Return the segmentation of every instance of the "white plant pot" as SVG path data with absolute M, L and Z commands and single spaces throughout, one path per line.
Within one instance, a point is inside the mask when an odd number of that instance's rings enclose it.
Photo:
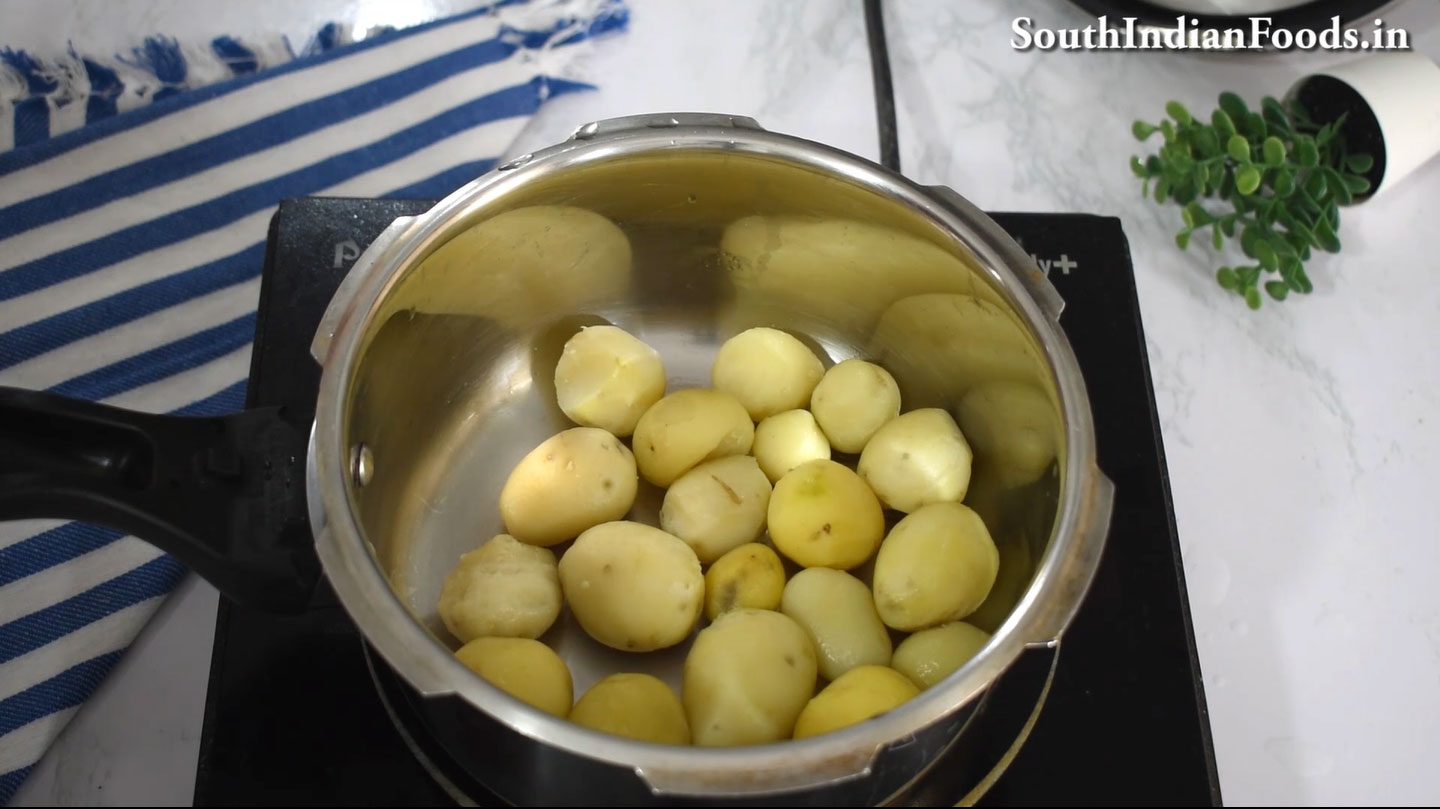
M 1303 77 L 1290 88 L 1289 96 L 1300 98 L 1318 123 L 1326 123 L 1345 111 L 1351 113 L 1344 128 L 1352 152 L 1370 151 L 1376 163 L 1366 177 L 1373 183 L 1370 193 L 1356 196 L 1357 203 L 1373 198 L 1391 188 L 1440 153 L 1440 66 L 1425 56 L 1412 51 L 1389 51 L 1375 54 Z

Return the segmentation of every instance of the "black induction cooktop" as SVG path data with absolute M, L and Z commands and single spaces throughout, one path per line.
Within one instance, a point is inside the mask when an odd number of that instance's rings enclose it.
M 1126 240 L 1117 219 L 1084 215 L 994 214 L 994 218 L 1035 256 L 1067 303 L 1061 322 L 1084 372 L 1092 400 L 1101 467 L 1116 484 L 1113 523 L 1105 555 L 1088 598 L 1060 647 L 1057 663 L 1022 660 L 1009 687 L 1019 698 L 991 700 L 991 760 L 1005 762 L 980 798 L 980 805 L 1220 805 L 1220 794 L 1133 274 Z M 454 796 L 436 781 L 423 744 L 394 717 L 404 686 L 382 671 L 374 674 L 359 633 L 324 584 L 310 610 L 297 616 L 276 616 L 220 603 L 195 792 L 195 805 L 454 805 Z M 360 252 L 394 217 L 426 211 L 430 201 L 306 199 L 284 202 L 271 223 L 246 405 L 286 407 L 301 424 L 311 419 L 320 372 L 307 350 L 328 298 Z M 482 805 L 495 799 L 462 783 L 466 798 Z M 928 794 L 925 801 L 959 801 L 970 785 L 953 796 Z M 1007 757 L 1019 732 L 1025 738 L 1016 755 Z M 1048 694 L 1034 711 L 1048 674 Z

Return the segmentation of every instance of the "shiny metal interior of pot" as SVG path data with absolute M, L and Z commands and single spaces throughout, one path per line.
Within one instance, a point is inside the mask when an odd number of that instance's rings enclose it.
M 1054 376 L 1043 352 L 1004 291 L 960 243 L 899 202 L 858 184 L 771 156 L 712 149 L 678 150 L 587 162 L 489 196 L 449 228 L 448 236 L 397 280 L 371 327 L 350 395 L 345 433 L 351 446 L 365 445 L 374 469 L 369 482 L 351 491 L 376 561 L 403 603 L 440 643 L 457 648 L 436 614 L 442 582 L 461 556 L 504 530 L 496 501 L 514 464 L 545 438 L 571 425 L 556 405 L 553 374 L 562 346 L 581 326 L 612 322 L 658 349 L 669 373 L 669 390 L 708 385 L 711 362 L 720 343 L 748 326 L 783 328 L 806 340 L 827 365 L 855 356 L 879 362 L 900 382 L 904 410 L 942 406 L 957 418 L 975 453 L 967 503 L 983 517 L 1000 550 L 1000 573 L 988 601 L 968 620 L 993 632 L 1022 597 L 1055 525 L 1067 449 Z M 642 655 L 611 650 L 588 638 L 567 611 L 544 638 L 570 665 L 577 696 L 602 676 L 619 671 L 648 671 L 678 687 L 687 645 Z M 643 481 L 631 518 L 655 525 L 662 492 Z

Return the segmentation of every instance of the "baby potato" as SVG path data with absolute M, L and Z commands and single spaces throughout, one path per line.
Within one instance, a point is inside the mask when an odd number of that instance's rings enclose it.
M 1061 417 L 1058 409 L 1037 386 L 1026 383 L 995 381 L 974 387 L 962 398 L 956 409 L 959 424 L 976 454 L 994 470 L 1003 486 L 1020 486 L 1040 478 L 1047 470 L 1056 456 Z
M 812 392 L 824 373 L 824 366 L 811 350 L 792 335 L 774 328 L 755 327 L 731 337 L 720 348 L 712 366 L 712 385 L 715 389 L 729 392 L 741 402 L 753 420 L 758 421 L 780 412 L 804 407 L 809 402 Z
M 956 671 L 977 654 L 989 640 L 990 634 L 965 622 L 952 622 L 918 632 L 904 639 L 895 650 L 890 666 L 905 675 L 920 689 L 927 689 Z
M 875 433 L 863 450 L 856 470 L 884 505 L 898 511 L 909 513 L 927 504 L 941 502 L 958 502 L 964 499 L 970 481 L 972 450 L 949 412 L 936 408 L 928 408 L 908 412 L 888 422 Z
M 680 477 L 665 493 L 659 517 L 661 528 L 683 540 L 696 554 L 702 564 L 709 564 L 731 549 L 756 540 L 763 533 L 771 490 L 771 484 L 754 458 L 749 456 L 731 456 L 702 463 Z
M 591 687 L 574 705 L 569 714 L 570 721 L 589 728 L 623 737 L 659 744 L 686 745 L 690 744 L 690 731 L 682 704 L 668 685 L 654 676 L 638 673 L 616 673 L 608 676 Z
M 870 590 L 858 579 L 843 571 L 820 567 L 801 570 L 784 586 L 780 610 L 800 624 L 815 643 L 820 676 L 832 682 L 851 669 L 864 665 L 889 665 L 893 646 L 886 628 L 876 612 Z
M 883 511 L 874 493 L 856 473 L 840 463 L 829 460 L 816 460 L 799 465 L 779 480 L 771 496 L 767 519 L 771 538 L 778 551 L 803 567 L 829 567 L 846 570 L 862 565 L 874 552 L 885 532 Z
M 614 326 L 592 326 L 582 329 L 566 342 L 555 370 L 555 382 L 558 404 L 568 418 L 580 425 L 600 428 L 620 437 L 630 436 L 642 414 L 665 394 L 666 372 L 659 352 L 622 329 Z
M 549 549 L 525 544 L 506 534 L 499 534 L 478 548 L 463 555 L 457 566 L 445 579 L 438 604 L 438 613 L 448 630 L 462 643 L 484 636 L 538 638 L 554 623 L 561 609 L 562 597 L 555 556 Z
M 815 389 L 810 400 L 811 411 L 832 447 L 844 453 L 859 453 L 882 425 L 899 415 L 901 400 L 899 388 L 894 378 L 881 366 L 859 359 L 849 359 L 829 369 Z
M 811 413 L 805 410 L 797 409 L 783 412 L 767 417 L 757 425 L 752 450 L 754 456 L 769 480 L 774 483 L 795 467 L 810 460 L 831 458 L 830 444 Z
M 920 693 L 919 689 L 903 674 L 884 665 L 866 665 L 852 669 L 828 685 L 808 702 L 796 721 L 793 737 L 798 739 L 821 735 L 863 722 L 897 707 Z
M 455 653 L 460 662 L 495 686 L 524 702 L 553 715 L 564 718 L 569 713 L 573 699 L 573 686 L 570 673 L 563 660 L 549 647 L 537 640 L 525 638 L 482 637 L 469 641 Z
M 789 738 L 799 715 L 814 691 L 817 668 L 814 646 L 802 628 L 790 618 L 776 611 L 740 609 L 724 613 L 698 634 L 684 662 L 682 700 L 695 745 L 712 747 L 761 744 Z
M 746 608 L 774 610 L 779 608 L 786 583 L 784 566 L 776 553 L 767 546 L 757 543 L 747 543 L 731 550 L 716 560 L 705 574 L 705 615 L 711 622 L 720 615 L 733 609 Z
M 657 528 L 636 522 L 621 521 L 602 524 L 582 533 L 560 559 L 558 570 L 564 596 L 581 627 L 594 639 L 610 647 L 626 651 L 650 651 L 672 646 L 686 639 L 697 623 L 705 591 L 700 564 L 693 551 L 681 540 Z
M 612 434 L 598 428 L 579 427 L 566 430 L 543 442 L 523 458 L 511 473 L 500 494 L 499 508 L 508 533 L 532 545 L 551 546 L 572 538 L 593 526 L 623 517 L 634 503 L 638 486 L 635 456 Z
M 964 504 L 946 502 L 924 506 L 897 523 L 881 545 L 876 560 L 873 586 L 875 606 L 884 624 L 894 629 L 910 632 L 963 618 L 976 610 L 984 602 L 996 579 L 999 561 L 997 548 L 981 518 Z
M 640 474 L 657 486 L 668 487 L 686 472 L 703 461 L 749 453 L 754 437 L 754 426 L 746 410 L 734 396 L 714 389 L 686 389 L 664 396 L 643 414 L 636 426 L 632 443 Z

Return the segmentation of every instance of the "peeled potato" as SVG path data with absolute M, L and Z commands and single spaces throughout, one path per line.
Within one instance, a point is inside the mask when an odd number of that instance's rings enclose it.
M 890 666 L 910 679 L 919 689 L 926 689 L 941 681 L 960 668 L 980 651 L 990 639 L 990 634 L 965 622 L 952 622 L 918 632 L 909 636 L 896 647 Z
M 562 432 L 546 440 L 524 457 L 511 473 L 501 493 L 499 501 L 500 512 L 509 533 L 524 542 L 542 546 L 554 545 L 574 537 L 592 526 L 624 517 L 634 503 L 638 485 L 635 456 L 612 434 L 598 428 L 576 427 Z
M 786 583 L 784 566 L 776 553 L 767 546 L 757 543 L 747 543 L 731 550 L 716 560 L 705 574 L 705 615 L 712 621 L 721 614 L 734 609 L 747 608 L 774 610 L 779 608 Z
M 974 386 L 960 401 L 956 410 L 960 426 L 978 457 L 984 460 L 1003 486 L 1019 486 L 1036 480 L 1046 472 L 1056 457 L 1060 416 L 1058 409 L 1039 388 L 1027 383 L 997 381 Z
M 858 665 L 889 665 L 892 649 L 889 633 L 876 612 L 870 591 L 863 582 L 843 571 L 818 567 L 801 570 L 785 585 L 780 610 L 803 627 L 815 643 L 820 675 L 831 682 Z
M 678 537 L 691 547 L 702 564 L 709 564 L 731 549 L 756 540 L 763 533 L 771 489 L 770 483 L 754 458 L 749 456 L 731 456 L 701 463 L 676 480 L 665 494 L 659 517 L 662 529 Z
M 714 389 L 686 389 L 668 395 L 658 401 L 643 414 L 636 426 L 632 443 L 640 474 L 657 486 L 668 487 L 683 474 L 703 461 L 749 453 L 754 437 L 754 426 L 746 410 L 734 396 Z
M 895 708 L 919 694 L 919 689 L 904 675 L 884 665 L 867 665 L 852 669 L 828 685 L 807 703 L 796 722 L 793 737 L 799 739 L 828 733 L 865 721 Z
M 749 329 L 727 340 L 718 351 L 712 367 L 712 387 L 735 395 L 754 421 L 758 421 L 780 412 L 804 407 L 809 401 L 813 390 L 824 374 L 824 366 L 812 351 L 792 335 L 773 328 L 758 327 Z
M 641 415 L 665 394 L 666 374 L 660 355 L 651 347 L 622 329 L 612 326 L 591 326 L 583 329 L 566 342 L 555 370 L 555 382 L 558 404 L 567 417 L 581 425 L 600 428 L 620 437 L 631 436 Z
M 865 447 L 856 470 L 884 505 L 895 510 L 908 513 L 930 503 L 960 501 L 964 499 L 970 480 L 972 452 L 964 436 L 949 413 L 936 407 L 907 412 L 888 422 L 877 431 Z
M 893 377 L 881 366 L 859 359 L 849 359 L 829 369 L 814 390 L 810 403 L 811 412 L 833 448 L 846 453 L 859 453 L 882 425 L 899 415 L 901 400 L 899 388 Z
M 761 744 L 789 738 L 800 713 L 814 691 L 817 666 L 813 644 L 803 629 L 788 616 L 769 610 L 740 609 L 724 613 L 698 634 L 684 664 L 682 700 L 696 746 L 731 746 Z
M 987 597 L 996 579 L 999 562 L 998 551 L 983 521 L 973 510 L 957 502 L 926 505 L 900 521 L 881 544 L 876 560 L 873 584 L 875 606 L 886 626 L 903 631 L 914 631 L 963 618 L 976 610 Z
M 659 529 L 636 522 L 621 521 L 602 524 L 582 533 L 560 559 L 558 570 L 564 596 L 578 622 L 593 639 L 613 648 L 628 651 L 648 651 L 674 646 L 687 638 L 697 622 L 704 597 L 704 583 L 698 558 L 683 541 Z
M 571 676 L 563 660 L 545 644 L 533 639 L 517 638 L 482 637 L 468 642 L 456 652 L 456 656 L 463 664 L 495 686 L 524 702 L 558 717 L 567 717 L 573 700 L 573 688 Z
M 511 328 L 527 329 L 539 322 L 589 308 L 592 304 L 621 298 L 630 281 L 632 252 L 626 233 L 605 217 L 576 206 L 541 205 L 513 209 L 481 221 L 438 247 L 403 281 L 392 298 L 396 311 L 410 309 L 429 314 L 455 314 L 487 317 Z
M 772 483 L 777 481 L 793 468 L 808 461 L 820 459 L 829 459 L 831 455 L 829 442 L 810 411 L 797 409 L 783 412 L 767 417 L 757 425 L 752 451 L 761 468 Z
M 884 517 L 879 501 L 861 478 L 846 466 L 830 460 L 814 460 L 798 466 L 781 478 L 774 488 L 768 510 L 768 525 L 771 538 L 777 550 L 803 567 L 829 567 L 846 570 L 859 566 L 874 553 L 884 534 Z
M 463 643 L 482 636 L 537 638 L 553 624 L 561 611 L 562 597 L 555 556 L 549 549 L 525 544 L 506 534 L 501 534 L 463 556 L 444 582 L 438 604 L 438 613 L 448 630 Z
M 608 676 L 591 687 L 574 705 L 569 714 L 570 721 L 589 728 L 619 736 L 659 744 L 686 745 L 690 744 L 690 731 L 681 702 L 667 684 L 652 675 L 636 673 L 619 673 Z

